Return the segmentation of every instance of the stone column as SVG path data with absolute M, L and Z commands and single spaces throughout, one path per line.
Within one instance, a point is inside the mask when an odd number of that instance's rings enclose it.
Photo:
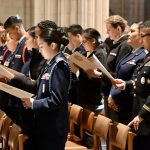
M 109 0 L 34 0 L 34 22 L 35 24 L 41 20 L 45 19 L 49 19 L 54 21 L 60 26 L 68 26 L 71 24 L 79 24 L 83 26 L 83 28 L 86 28 L 90 27 L 95 28 L 100 31 L 101 34 L 104 39 L 105 37 L 105 25 L 104 21 L 109 15 Z
M 33 13 L 33 19 L 34 25 L 38 23 L 40 21 L 46 19 L 45 16 L 45 1 L 47 0 L 33 0 L 33 6 L 34 4 Z
M 24 25 L 26 29 L 27 29 L 32 26 L 34 25 L 33 20 L 34 13 L 32 12 L 34 12 L 33 9 L 33 3 L 34 5 L 33 0 L 24 0 L 24 6 L 23 4 L 24 8 Z

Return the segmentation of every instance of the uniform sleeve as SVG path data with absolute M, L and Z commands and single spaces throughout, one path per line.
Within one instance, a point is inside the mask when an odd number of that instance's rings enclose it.
M 10 82 L 11 85 L 26 91 L 30 92 L 34 94 L 36 93 L 36 80 L 31 80 L 28 76 L 27 78 L 24 74 L 23 76 L 16 76 L 12 79 L 11 80 L 11 84 Z
M 49 96 L 41 99 L 36 99 L 33 103 L 33 110 L 51 110 L 60 108 L 63 105 L 68 103 L 68 94 L 70 82 L 70 70 L 67 64 L 63 62 L 61 62 L 57 64 L 55 68 L 51 79 L 49 80 L 51 87 L 49 87 Z
M 140 116 L 145 120 L 147 120 L 147 117 L 149 121 L 150 115 L 150 96 L 148 96 L 148 99 L 147 97 L 146 102 L 143 106 L 139 112 L 139 116 Z

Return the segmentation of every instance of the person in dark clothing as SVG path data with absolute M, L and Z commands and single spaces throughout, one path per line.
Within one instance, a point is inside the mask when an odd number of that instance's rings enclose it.
M 25 31 L 23 25 L 22 19 L 18 16 L 11 16 L 5 21 L 4 26 L 4 27 L 6 31 L 9 35 L 10 38 L 15 41 L 19 41 L 18 42 L 16 49 L 7 57 L 5 57 L 4 64 L 6 66 L 12 69 L 20 72 L 25 62 L 23 60 L 23 56 L 25 61 L 26 61 L 29 59 L 29 55 L 28 51 L 25 51 L 24 56 L 23 53 L 25 45 L 26 38 L 24 37 Z M 22 106 L 22 105 L 18 99 L 17 98 L 6 93 L 1 91 L 0 94 L 1 99 L 0 104 L 0 108 L 15 122 L 17 119 L 17 115 L 19 115 L 18 112 L 16 116 L 16 113 L 18 109 L 19 111 L 19 107 Z
M 19 88 L 29 92 L 34 93 L 36 92 L 36 80 L 38 79 L 40 71 L 41 71 L 41 69 L 46 62 L 46 61 L 41 54 L 38 49 L 39 49 L 38 46 L 37 48 L 33 48 L 32 51 L 33 52 L 30 63 L 29 64 L 29 69 L 30 75 L 28 79 L 26 76 L 19 78 L 20 77 L 15 77 L 15 78 L 11 80 L 12 85 L 13 85 Z M 29 34 L 33 36 L 31 37 L 35 36 L 35 37 L 36 43 L 38 38 L 38 37 L 42 31 L 46 29 L 47 28 L 52 28 L 57 29 L 57 26 L 55 22 L 48 20 L 44 20 L 40 22 L 36 25 L 34 30 L 30 29 L 33 31 L 29 31 Z
M 38 41 L 40 51 L 42 55 L 47 61 L 40 74 L 40 76 L 38 79 L 36 96 L 30 99 L 26 98 L 22 99 L 24 107 L 33 109 L 35 116 L 35 130 L 36 136 L 34 137 L 35 143 L 35 149 L 38 150 L 64 150 L 66 140 L 67 140 L 69 120 L 68 113 L 68 94 L 70 82 L 70 76 L 71 74 L 69 65 L 67 62 L 65 57 L 62 52 L 59 52 L 61 44 L 66 45 L 68 44 L 68 40 L 62 36 L 61 32 L 55 29 L 45 29 L 40 35 Z
M 102 79 L 99 78 L 99 76 L 95 76 L 90 70 L 87 72 L 80 68 L 79 71 L 78 81 L 76 95 L 78 101 L 77 105 L 78 104 L 94 112 L 95 112 L 96 116 L 100 112 L 102 108 L 98 108 L 103 104 L 101 103 L 102 97 L 102 89 L 103 83 Z M 82 42 L 86 52 L 82 54 L 87 57 L 89 57 L 93 55 L 91 54 L 95 54 L 95 55 L 101 63 L 105 66 L 106 64 L 106 57 L 107 55 L 106 50 L 103 45 L 103 43 L 101 39 L 100 33 L 96 30 L 92 28 L 89 28 L 85 29 L 82 35 Z
M 111 74 L 115 77 L 115 75 L 116 67 L 119 61 L 128 53 L 132 51 L 132 47 L 128 44 L 127 43 L 127 39 L 128 37 L 124 32 L 127 25 L 127 21 L 125 19 L 118 15 L 112 15 L 114 16 L 110 16 L 107 20 L 106 18 L 106 25 L 107 33 L 110 39 L 111 40 L 113 41 L 113 45 L 112 45 L 108 55 L 107 57 L 107 61 L 106 62 L 107 66 L 106 67 Z M 107 85 L 105 92 L 105 103 L 106 108 L 105 108 L 107 116 L 109 116 L 109 110 L 107 101 L 109 94 L 111 86 L 111 81 L 106 79 Z
M 81 37 L 83 30 L 84 29 L 80 26 L 82 25 L 74 24 L 70 26 L 69 26 L 66 32 L 67 32 L 67 35 L 69 40 L 69 44 L 65 47 L 64 46 L 63 52 L 70 54 L 71 54 L 76 51 L 80 52 L 81 53 L 85 51 L 85 50 L 82 44 Z
M 128 53 L 132 51 L 132 47 L 131 46 L 127 44 L 127 36 L 128 35 L 124 34 L 125 27 L 127 26 L 127 21 L 125 19 L 118 15 L 112 15 L 114 16 L 110 16 L 106 21 L 106 25 L 107 33 L 109 36 L 112 41 L 113 39 L 113 44 L 112 49 L 111 49 L 107 59 L 107 65 L 111 73 L 115 73 L 116 67 L 121 58 L 125 56 Z
M 74 25 L 70 25 L 66 30 L 66 33 L 69 40 L 69 44 L 67 46 L 63 47 L 62 51 L 65 53 L 69 54 L 70 55 L 77 51 L 82 54 L 84 51 L 85 53 L 85 48 L 83 46 L 81 38 L 82 39 L 81 35 L 82 37 L 83 30 L 82 26 L 78 24 L 72 24 Z M 76 74 L 72 72 L 72 80 L 69 92 L 69 101 L 74 104 L 77 104 L 77 99 L 75 93 L 77 86 L 77 81 L 78 83 L 77 79 Z
M 120 79 L 116 79 L 116 83 L 115 86 L 121 90 L 123 90 L 128 93 L 134 93 L 133 106 L 132 113 L 133 111 L 133 120 L 127 125 L 130 126 L 136 133 L 136 135 L 134 139 L 133 148 L 135 150 L 149 150 L 150 144 L 150 119 L 150 84 L 149 80 L 150 78 L 150 47 L 150 20 L 142 22 L 139 27 L 140 33 L 141 39 L 142 37 L 144 47 L 148 52 L 144 60 L 138 68 L 137 73 L 137 78 L 133 80 L 125 81 L 124 81 Z
M 26 45 L 28 49 L 32 52 L 31 58 L 26 62 L 22 68 L 21 72 L 25 74 L 24 76 L 16 76 L 11 80 L 10 84 L 21 89 L 35 94 L 36 92 L 37 87 L 36 86 L 36 82 L 39 77 L 39 75 L 43 66 L 45 65 L 46 61 L 41 54 L 38 49 L 39 49 L 37 43 L 37 39 L 41 32 L 46 28 L 57 28 L 57 26 L 55 23 L 55 22 L 49 20 L 45 20 L 38 23 L 36 27 L 32 27 L 29 29 L 28 29 L 26 34 L 25 35 L 27 40 L 26 41 Z M 31 150 L 33 149 L 32 140 L 33 135 L 34 124 L 32 124 L 34 120 L 33 116 L 33 112 L 31 109 L 25 110 L 24 108 L 20 108 L 20 113 L 19 111 L 20 118 L 19 116 L 19 121 L 16 121 L 17 124 L 20 125 L 23 131 L 23 133 L 27 134 L 28 138 L 28 140 L 26 141 L 24 149 Z
M 133 47 L 133 51 L 124 56 L 119 62 L 116 69 L 116 78 L 119 78 L 125 80 L 129 80 L 135 78 L 136 78 L 134 74 L 136 74 L 136 69 L 143 61 L 146 55 L 146 52 L 144 48 L 143 49 L 143 44 L 142 39 L 139 34 L 139 26 L 138 24 L 134 24 L 131 26 L 131 30 L 128 34 L 129 36 L 127 42 Z M 133 98 L 133 94 L 127 93 L 124 92 L 119 90 L 113 86 L 112 86 L 108 100 L 108 104 L 111 108 L 112 105 L 112 109 L 116 112 L 117 120 L 115 120 L 124 124 L 128 124 L 130 122 L 132 115 L 132 108 Z

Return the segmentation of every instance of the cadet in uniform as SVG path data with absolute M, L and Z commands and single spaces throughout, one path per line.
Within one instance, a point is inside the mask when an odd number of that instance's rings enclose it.
M 36 96 L 30 99 L 28 98 L 22 99 L 25 108 L 32 108 L 35 114 L 35 126 L 36 124 L 35 131 L 36 135 L 34 138 L 35 142 L 36 150 L 64 150 L 66 139 L 67 141 L 68 127 L 68 120 L 69 122 L 68 113 L 68 93 L 69 89 L 71 72 L 70 73 L 70 68 L 65 57 L 62 52 L 60 52 L 60 44 L 67 45 L 69 41 L 65 38 L 64 38 L 62 33 L 55 29 L 46 29 L 40 34 L 38 42 L 40 51 L 43 56 L 47 61 L 40 74 L 39 78 L 37 82 L 37 91 Z
M 116 68 L 116 73 L 115 71 L 116 77 L 124 80 L 129 80 L 136 77 L 132 77 L 136 69 L 140 63 L 142 63 L 146 54 L 144 47 L 143 49 L 143 44 L 142 39 L 139 34 L 139 25 L 137 24 L 133 24 L 130 29 L 132 30 L 128 33 L 128 38 L 127 43 L 133 47 L 133 51 L 129 53 L 120 60 Z M 128 124 L 131 120 L 132 106 L 133 98 L 133 94 L 128 94 L 123 91 L 121 91 L 113 86 L 112 86 L 108 100 L 108 103 L 111 108 L 116 112 L 117 118 L 116 116 L 117 120 L 115 121 L 118 121 L 124 124 Z M 111 118 L 111 114 L 109 114 L 110 116 Z M 113 117 L 112 119 L 114 119 Z
M 139 28 L 140 28 L 140 34 L 143 40 L 143 44 L 145 49 L 149 52 L 143 62 L 138 68 L 137 70 L 138 72 L 137 79 L 136 79 L 132 81 L 126 81 L 126 82 L 120 79 L 116 79 L 116 86 L 121 89 L 125 88 L 125 84 L 126 86 L 125 92 L 134 92 L 133 111 L 133 116 L 134 118 L 128 125 L 132 127 L 132 125 L 137 134 L 135 138 L 134 139 L 134 150 L 149 150 L 150 148 L 150 103 L 150 41 L 150 20 L 142 23 Z
M 27 50 L 26 49 L 25 44 L 26 38 L 24 37 L 25 31 L 23 25 L 22 19 L 18 16 L 11 16 L 5 21 L 4 26 L 4 27 L 10 38 L 15 41 L 18 41 L 18 43 L 15 50 L 7 57 L 4 57 L 4 65 L 10 68 L 20 72 L 23 66 L 30 56 Z M 22 106 L 20 100 L 15 97 L 5 93 L 1 91 L 0 94 L 0 108 L 16 123 L 20 122 L 21 115 L 19 113 Z M 5 55 L 7 55 L 6 53 Z

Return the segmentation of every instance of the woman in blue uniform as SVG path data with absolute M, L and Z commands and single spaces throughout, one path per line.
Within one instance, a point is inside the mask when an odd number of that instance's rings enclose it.
M 47 61 L 46 65 L 43 68 L 40 74 L 39 78 L 37 82 L 37 92 L 34 98 L 28 98 L 22 99 L 25 108 L 32 108 L 35 114 L 35 125 L 36 123 L 34 140 L 35 142 L 35 149 L 38 150 L 63 150 L 65 146 L 65 143 L 67 139 L 69 121 L 68 114 L 68 93 L 70 82 L 70 68 L 65 57 L 62 52 L 59 52 L 61 44 L 66 45 L 68 44 L 68 41 L 63 35 L 60 31 L 53 29 L 45 29 L 40 35 L 38 40 L 39 50 L 42 55 Z

